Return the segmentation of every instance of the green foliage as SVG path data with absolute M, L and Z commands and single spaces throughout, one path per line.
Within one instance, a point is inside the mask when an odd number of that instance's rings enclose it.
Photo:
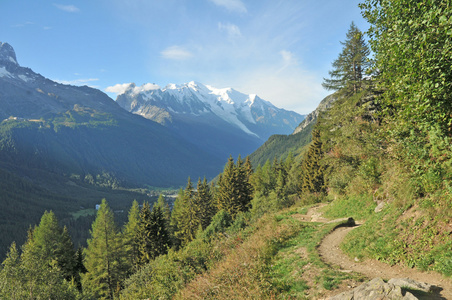
M 364 39 L 363 33 L 352 22 L 349 30 L 347 33 L 345 42 L 340 42 L 344 47 L 338 58 L 332 63 L 333 70 L 329 72 L 331 79 L 324 79 L 323 87 L 329 90 L 340 90 L 344 92 L 355 94 L 362 90 L 362 86 L 363 78 L 369 66 L 368 58 L 370 51 Z
M 139 246 L 139 242 L 138 235 L 140 223 L 140 211 L 138 203 L 136 200 L 134 200 L 128 214 L 128 222 L 126 223 L 122 233 L 122 237 L 124 245 L 125 257 L 126 268 L 129 274 L 138 268 L 139 259 L 140 257 Z
M 236 164 L 234 164 L 234 159 L 230 157 L 224 169 L 223 173 L 220 174 L 215 192 L 215 201 L 218 210 L 225 210 L 234 217 L 238 213 L 248 211 L 251 205 L 250 202 L 252 198 L 252 187 L 249 181 L 252 171 L 251 163 L 248 158 L 245 166 L 239 155 L 239 157 Z
M 308 145 L 311 141 L 311 132 L 315 122 L 313 122 L 301 131 L 295 134 L 287 135 L 274 135 L 269 138 L 266 142 L 250 155 L 250 159 L 253 166 L 262 166 L 268 161 L 272 161 L 276 158 L 277 159 L 286 159 L 290 153 L 297 157 L 304 152 L 304 146 Z
M 159 205 L 154 205 L 151 212 L 149 204 L 145 202 L 141 210 L 137 232 L 138 248 L 139 252 L 140 264 L 144 264 L 167 252 L 170 245 L 170 239 L 168 231 L 166 227 L 167 222 L 166 221 Z
M 125 261 L 125 253 L 122 240 L 114 221 L 114 216 L 105 199 L 103 199 L 99 209 L 95 220 L 92 225 L 91 237 L 88 241 L 88 246 L 85 250 L 85 265 L 87 272 L 82 275 L 82 284 L 84 293 L 97 299 L 113 299 L 121 286 L 127 271 Z
M 0 272 L 0 297 L 6 299 L 24 299 L 28 298 L 35 299 L 77 299 L 79 295 L 76 284 L 73 280 L 78 278 L 78 270 L 76 264 L 75 252 L 71 241 L 66 229 L 59 227 L 57 220 L 52 212 L 45 212 L 39 225 L 34 230 L 30 230 L 27 242 L 22 248 L 22 253 L 20 256 L 15 243 L 12 244 L 6 258 L 2 264 L 2 268 Z
M 320 138 L 320 133 L 317 129 L 312 132 L 313 137 L 312 142 L 307 153 L 304 158 L 301 166 L 302 178 L 301 191 L 304 193 L 325 193 L 324 172 L 324 166 L 320 162 L 323 156 L 322 145 Z
M 379 78 L 380 87 L 385 90 L 382 103 L 387 113 L 393 116 L 396 123 L 404 129 L 414 128 L 420 130 L 427 130 L 432 126 L 438 126 L 442 132 L 450 131 L 452 123 L 451 113 L 452 109 L 451 93 L 452 89 L 452 71 L 450 59 L 444 59 L 452 55 L 452 44 L 450 38 L 452 31 L 452 6 L 446 1 L 434 1 L 420 2 L 415 0 L 403 1 L 374 1 L 366 0 L 361 6 L 364 15 L 371 25 L 369 32 L 372 49 L 375 54 L 376 62 L 375 68 L 381 71 Z

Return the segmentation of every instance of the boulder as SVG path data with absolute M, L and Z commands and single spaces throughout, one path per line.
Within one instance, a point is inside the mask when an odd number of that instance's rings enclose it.
M 406 290 L 404 294 L 401 287 L 409 287 L 405 285 L 405 280 L 403 286 L 396 285 L 392 283 L 388 283 L 384 282 L 381 278 L 376 278 L 363 284 L 356 288 L 350 291 L 344 292 L 329 298 L 331 300 L 353 300 L 357 299 L 376 300 L 386 299 L 391 300 L 401 299 L 406 300 L 412 300 L 419 299 Z M 413 280 L 412 284 L 418 283 Z M 396 283 L 400 283 L 397 280 Z

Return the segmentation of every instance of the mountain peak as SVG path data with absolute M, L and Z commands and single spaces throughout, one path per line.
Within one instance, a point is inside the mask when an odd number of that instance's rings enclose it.
M 4 43 L 0 42 L 0 63 L 3 64 L 9 64 L 14 63 L 12 64 L 18 65 L 15 52 L 12 46 L 7 43 Z

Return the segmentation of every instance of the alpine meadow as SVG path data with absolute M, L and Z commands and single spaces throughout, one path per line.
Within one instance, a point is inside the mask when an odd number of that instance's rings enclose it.
M 223 9 L 223 14 L 211 14 L 207 20 L 190 20 L 197 8 L 178 3 L 176 11 L 195 29 L 196 37 L 210 39 L 204 22 L 227 19 L 236 22 L 214 21 L 215 32 L 228 37 L 216 44 L 228 45 L 214 62 L 217 48 L 198 44 L 192 35 L 188 43 L 178 35 L 162 37 L 149 17 L 162 22 L 167 9 L 154 2 L 155 11 L 145 16 L 136 12 L 130 21 L 128 14 L 136 5 L 112 3 L 107 13 L 119 8 L 123 14 L 117 21 L 118 35 L 132 24 L 146 27 L 147 34 L 153 33 L 152 47 L 165 38 L 175 44 L 157 53 L 165 62 L 164 67 L 149 59 L 147 68 L 158 69 L 162 76 L 187 74 L 197 80 L 182 85 L 170 84 L 163 88 L 154 83 L 113 85 L 103 90 L 116 93 L 116 101 L 97 87 L 78 86 L 47 78 L 20 64 L 12 45 L 0 41 L 0 152 L 0 299 L 119 299 L 452 299 L 452 2 L 444 0 L 362 0 L 358 7 L 367 27 L 349 19 L 346 30 L 326 44 L 338 43 L 340 50 L 329 64 L 327 75 L 316 84 L 328 92 L 316 100 L 319 106 L 308 115 L 278 107 L 240 85 L 246 92 L 199 83 L 199 69 L 213 82 L 229 75 L 232 54 L 239 50 L 240 80 L 254 88 L 278 89 L 278 76 L 290 82 L 299 78 L 294 70 L 311 64 L 285 49 L 278 52 L 284 65 L 266 69 L 263 58 L 269 49 L 249 50 L 278 28 L 262 7 L 271 4 L 242 0 L 226 1 L 208 0 L 202 5 L 203 9 Z M 244 38 L 259 24 L 254 18 L 249 28 L 240 22 L 255 15 L 254 8 L 267 26 L 256 40 Z M 53 4 L 53 8 L 72 17 L 87 11 L 82 6 Z M 287 9 L 278 24 L 289 28 L 294 15 Z M 133 61 L 123 70 L 127 76 L 140 73 Z M 247 73 L 254 59 L 263 63 L 256 73 Z M 16 29 L 36 25 L 37 21 L 9 27 Z M 302 7 L 321 9 L 308 0 Z M 285 32 L 278 36 L 277 43 L 284 43 Z M 177 30 L 165 23 L 172 35 Z M 300 37 L 287 44 L 295 47 Z M 303 31 L 311 20 L 306 18 Z M 142 50 L 133 49 L 137 56 Z

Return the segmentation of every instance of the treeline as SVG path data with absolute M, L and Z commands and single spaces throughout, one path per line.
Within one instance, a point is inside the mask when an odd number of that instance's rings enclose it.
M 39 225 L 29 230 L 27 240 L 19 250 L 13 242 L 3 263 L 0 273 L 0 297 L 20 299 L 28 297 L 32 299 L 48 298 L 81 299 L 116 299 L 120 298 L 133 299 L 136 295 L 133 289 L 147 266 L 170 259 L 172 263 L 182 263 L 181 269 L 189 268 L 191 275 L 184 279 L 184 283 L 197 274 L 206 270 L 207 253 L 184 255 L 187 251 L 193 251 L 192 245 L 202 243 L 204 248 L 213 246 L 213 237 L 235 224 L 236 229 L 243 228 L 252 219 L 257 219 L 266 212 L 275 210 L 292 205 L 301 194 L 303 189 L 321 191 L 322 183 L 312 183 L 309 176 L 301 176 L 300 170 L 310 170 L 308 163 L 296 163 L 291 155 L 284 161 L 275 160 L 253 170 L 249 158 L 244 161 L 239 157 L 235 163 L 231 157 L 215 183 L 208 183 L 206 179 L 199 179 L 195 189 L 189 177 L 185 189 L 180 190 L 172 208 L 162 195 L 151 208 L 147 201 L 140 207 L 137 201 L 133 202 L 128 214 L 128 220 L 122 228 L 117 227 L 113 212 L 104 198 L 92 225 L 86 248 L 75 249 L 66 227 L 60 227 L 53 212 L 45 212 Z M 170 273 L 163 275 L 165 280 L 178 281 L 180 274 Z M 314 162 L 314 149 L 318 149 L 319 144 L 314 143 L 308 152 Z M 144 295 L 151 296 L 149 291 L 157 287 L 153 287 L 139 291 Z M 184 256 L 174 261 L 174 256 Z M 167 294 L 171 290 L 159 291 Z M 319 136 L 314 135 L 315 142 Z

